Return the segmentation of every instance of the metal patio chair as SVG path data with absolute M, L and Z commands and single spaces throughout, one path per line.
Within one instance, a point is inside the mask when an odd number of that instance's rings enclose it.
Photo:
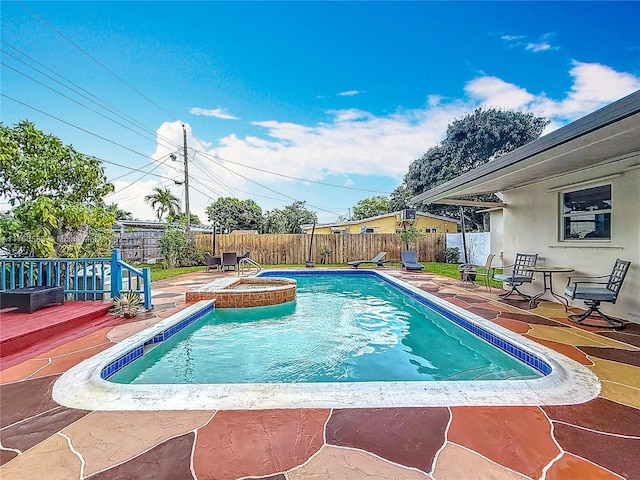
M 585 313 L 579 314 L 569 315 L 568 320 L 582 325 L 602 327 L 602 324 L 587 323 L 589 318 L 593 318 L 597 315 L 608 323 L 610 328 L 620 329 L 624 328 L 625 323 L 618 319 L 612 318 L 602 313 L 599 308 L 600 302 L 608 302 L 615 304 L 620 290 L 630 265 L 630 261 L 625 261 L 617 258 L 610 274 L 601 276 L 570 276 L 564 292 L 566 296 L 572 300 L 577 299 L 583 300 L 589 308 Z
M 497 296 L 506 300 L 511 294 L 517 294 L 527 301 L 532 297 L 521 292 L 518 287 L 526 283 L 531 283 L 533 279 L 533 272 L 526 269 L 536 266 L 538 254 L 531 254 L 517 253 L 514 264 L 505 266 L 504 268 L 511 268 L 511 273 L 496 274 L 492 275 L 494 280 L 505 283 L 511 287 L 509 291 L 503 294 Z
M 492 264 L 495 254 L 488 254 L 484 267 L 471 264 L 460 264 L 458 268 L 461 275 L 462 285 L 473 285 L 476 278 L 481 277 L 483 278 L 483 282 L 488 291 L 491 292 L 490 280 L 492 273 Z

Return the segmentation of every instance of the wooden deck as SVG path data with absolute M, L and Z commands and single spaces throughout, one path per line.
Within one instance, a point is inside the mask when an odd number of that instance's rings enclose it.
M 47 307 L 30 314 L 18 312 L 13 309 L 0 309 L 0 354 L 3 369 L 18 363 L 23 359 L 67 342 L 71 339 L 87 334 L 106 324 L 118 322 L 118 317 L 106 315 L 112 303 L 101 301 L 69 301 L 64 304 Z

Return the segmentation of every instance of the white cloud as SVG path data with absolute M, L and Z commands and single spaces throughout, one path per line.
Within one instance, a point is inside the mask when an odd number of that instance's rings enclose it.
M 350 91 L 346 91 L 340 92 L 336 95 L 341 96 L 353 96 L 361 94 L 363 92 L 356 90 L 348 90 Z
M 137 182 L 133 184 L 125 180 L 119 180 L 114 182 L 115 192 L 104 199 L 108 203 L 116 203 L 122 209 L 131 213 L 134 219 L 156 221 L 155 213 L 151 207 L 144 202 L 144 197 L 152 192 L 155 187 L 162 186 L 168 186 L 168 182 L 164 184 L 152 179 Z
M 522 40 L 526 37 L 522 35 L 513 35 L 505 34 L 501 36 L 501 39 L 508 42 L 513 42 L 517 41 Z
M 507 43 L 510 48 L 519 47 L 524 48 L 524 50 L 536 53 L 553 50 L 558 50 L 559 47 L 553 45 L 551 41 L 556 35 L 552 33 L 547 33 L 542 35 L 541 35 L 538 41 L 526 41 L 527 36 L 521 35 L 513 35 L 505 34 L 500 37 L 503 41 Z
M 633 92 L 640 89 L 640 78 L 628 73 L 616 71 L 610 67 L 596 63 L 585 63 L 573 60 L 573 66 L 569 72 L 574 81 L 565 98 L 558 100 L 549 99 L 543 94 L 537 96 L 535 101 L 530 105 L 530 109 L 536 113 L 544 115 L 563 124 L 575 120 Z
M 215 153 L 221 157 L 273 172 L 317 181 L 331 175 L 376 175 L 390 177 L 399 181 L 406 172 L 409 164 L 442 139 L 448 124 L 480 106 L 521 110 L 547 116 L 552 122 L 553 129 L 558 127 L 640 88 L 640 79 L 630 74 L 619 72 L 603 65 L 575 62 L 569 74 L 575 79 L 566 98 L 555 100 L 542 93 L 533 93 L 522 87 L 493 76 L 483 76 L 470 81 L 465 86 L 466 100 L 444 102 L 439 96 L 429 96 L 423 108 L 396 112 L 385 116 L 377 116 L 367 111 L 351 109 L 326 112 L 332 116 L 330 121 L 313 125 L 305 125 L 273 120 L 253 122 L 265 130 L 265 135 L 240 137 L 234 134 L 221 139 Z M 229 167 L 251 178 L 258 178 L 260 182 L 282 181 L 277 176 L 253 171 L 237 166 Z
M 477 100 L 481 106 L 496 107 L 511 109 L 521 109 L 534 100 L 535 96 L 524 89 L 493 76 L 484 76 L 471 81 L 466 84 L 465 89 L 466 93 L 473 99 Z
M 305 198 L 306 190 L 315 186 L 296 184 L 297 194 L 288 187 L 292 181 L 272 174 L 244 167 L 238 164 L 309 180 L 322 180 L 333 175 L 346 176 L 345 186 L 350 184 L 349 175 L 388 177 L 398 184 L 407 171 L 409 164 L 442 139 L 450 122 L 482 106 L 515 109 L 545 116 L 551 120 L 548 132 L 597 109 L 640 88 L 640 78 L 599 64 L 591 64 L 575 61 L 568 73 L 573 81 L 570 89 L 563 98 L 554 99 L 542 92 L 531 92 L 523 87 L 494 76 L 484 75 L 470 81 L 464 87 L 465 97 L 459 100 L 446 100 L 436 94 L 427 96 L 423 107 L 381 116 L 363 110 L 349 109 L 325 112 L 331 117 L 325 122 L 308 125 L 269 119 L 252 123 L 265 131 L 263 135 L 242 136 L 232 134 L 218 140 L 214 148 L 193 136 L 187 124 L 188 147 L 218 155 L 216 162 L 198 153 L 190 162 L 190 177 L 194 188 L 190 192 L 192 210 L 205 220 L 204 207 L 219 196 L 252 197 L 260 204 L 263 200 L 256 193 L 278 198 L 278 192 Z M 158 136 L 170 140 L 176 145 L 182 145 L 182 127 L 180 122 L 167 123 L 158 128 Z M 159 147 L 153 157 L 160 159 L 179 147 Z M 169 178 L 179 177 L 179 173 L 171 169 L 180 167 L 179 162 L 171 167 L 161 167 Z M 251 181 L 270 187 L 276 191 L 265 191 Z M 153 218 L 151 210 L 144 218 Z M 281 204 L 290 203 L 286 198 Z
M 225 120 L 238 120 L 238 118 L 232 115 L 225 110 L 227 109 L 216 108 L 218 109 L 204 109 L 197 107 L 193 107 L 195 108 L 191 108 L 190 113 L 199 116 L 209 116 Z
M 595 63 L 586 63 L 574 61 L 569 74 L 573 79 L 571 87 L 565 98 L 555 100 L 550 98 L 543 92 L 536 94 L 531 93 L 523 88 L 495 77 L 481 77 L 467 83 L 465 90 L 471 98 L 476 100 L 481 106 L 509 108 L 532 112 L 549 118 L 551 122 L 547 132 L 579 118 L 635 91 L 640 89 L 640 78 L 625 72 L 618 72 L 610 67 Z
M 550 44 L 546 42 L 541 42 L 537 43 L 528 43 L 525 48 L 525 50 L 529 50 L 535 53 L 554 49 L 557 49 L 557 47 L 554 47 Z

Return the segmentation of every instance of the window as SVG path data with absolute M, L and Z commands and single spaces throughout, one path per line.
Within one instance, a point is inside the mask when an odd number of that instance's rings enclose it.
M 424 229 L 424 233 L 437 233 L 437 228 L 435 227 L 427 227 Z
M 611 240 L 611 184 L 597 187 L 562 193 L 562 240 Z
M 371 234 L 375 233 L 375 229 L 372 227 L 367 227 L 365 226 L 361 228 L 361 234 Z

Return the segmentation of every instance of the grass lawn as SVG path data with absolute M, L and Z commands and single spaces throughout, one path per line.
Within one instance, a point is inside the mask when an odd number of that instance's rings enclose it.
M 171 269 L 165 269 L 161 263 L 156 264 L 142 265 L 139 267 L 147 267 L 151 268 L 151 278 L 152 282 L 180 275 L 204 270 L 204 266 L 183 267 Z M 460 277 L 458 270 L 458 264 L 454 264 L 433 262 L 422 262 L 425 267 L 425 271 L 446 277 L 459 279 Z M 297 264 L 281 264 L 277 265 L 262 265 L 262 269 L 299 268 L 303 265 Z M 316 268 L 346 268 L 347 264 L 316 264 Z M 491 280 L 491 287 L 501 288 L 503 284 Z M 476 283 L 482 286 L 482 279 L 478 279 Z M 502 271 L 497 269 L 498 274 Z

